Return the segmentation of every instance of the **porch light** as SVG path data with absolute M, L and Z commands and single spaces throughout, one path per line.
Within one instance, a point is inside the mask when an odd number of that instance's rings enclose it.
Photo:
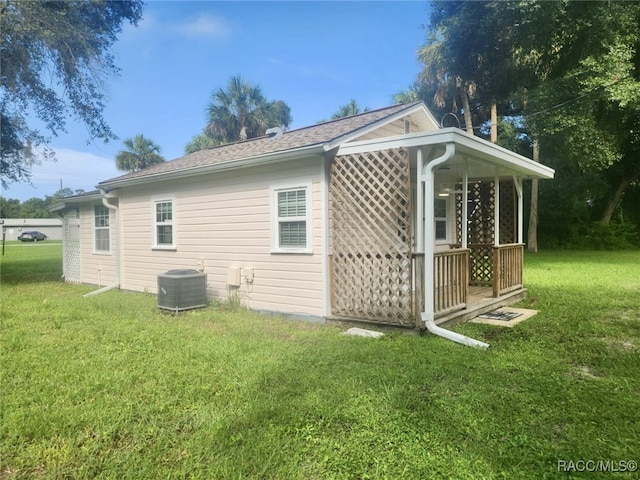
M 450 196 L 451 190 L 450 188 L 442 188 L 438 193 L 438 197 L 446 197 Z

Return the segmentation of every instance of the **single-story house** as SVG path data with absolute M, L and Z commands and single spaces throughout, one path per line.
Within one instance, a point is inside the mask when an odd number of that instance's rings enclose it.
M 112 286 L 127 290 L 157 292 L 157 276 L 171 269 L 193 269 L 207 273 L 206 295 L 223 299 L 236 294 L 248 308 L 315 320 L 346 319 L 415 327 L 433 326 L 478 310 L 473 305 L 506 304 L 522 297 L 523 239 L 522 180 L 554 178 L 552 169 L 456 128 L 441 128 L 423 102 L 396 105 L 283 133 L 274 128 L 262 137 L 207 149 L 158 165 L 101 182 L 96 191 L 65 198 L 52 209 L 64 217 L 64 274 L 67 281 Z
M 53 218 L 22 218 L 18 219 L 14 218 L 0 219 L 0 224 L 3 228 L 3 232 L 6 241 L 17 240 L 20 235 L 24 232 L 33 231 L 38 231 L 46 235 L 49 240 L 55 240 L 60 241 L 62 238 L 62 223 L 59 217 Z

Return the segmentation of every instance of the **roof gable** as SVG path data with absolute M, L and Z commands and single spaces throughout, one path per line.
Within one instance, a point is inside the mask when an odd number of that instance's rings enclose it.
M 409 115 L 415 123 L 419 119 L 422 125 L 438 128 L 436 122 L 422 101 L 406 105 L 395 105 L 286 132 L 275 137 L 265 136 L 206 149 L 142 170 L 100 182 L 102 188 L 116 188 L 124 185 L 137 183 L 157 178 L 194 174 L 226 164 L 235 167 L 242 166 L 252 159 L 269 158 L 286 154 L 321 153 L 334 148 L 345 142 L 370 134 L 384 126 Z

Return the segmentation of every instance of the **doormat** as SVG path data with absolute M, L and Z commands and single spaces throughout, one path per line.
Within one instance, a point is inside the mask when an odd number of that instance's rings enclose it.
M 480 315 L 478 317 L 492 320 L 505 321 L 510 321 L 522 315 L 520 314 L 522 313 L 505 311 L 495 310 L 496 311 L 488 312 Z
M 476 323 L 486 324 L 503 327 L 513 327 L 517 324 L 534 316 L 538 312 L 535 310 L 510 307 L 502 307 L 498 309 L 481 315 L 469 321 Z

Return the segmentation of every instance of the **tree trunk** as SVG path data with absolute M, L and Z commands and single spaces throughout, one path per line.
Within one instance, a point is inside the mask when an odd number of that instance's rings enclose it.
M 600 222 L 605 225 L 609 225 L 615 211 L 622 199 L 622 197 L 625 191 L 636 179 L 640 178 L 640 166 L 637 166 L 629 175 L 621 179 L 609 198 L 605 209 L 601 217 Z
M 528 232 L 528 239 L 527 250 L 534 253 L 538 251 L 537 238 L 538 212 L 538 179 L 532 179 L 531 200 L 531 204 L 529 221 Z M 537 136 L 534 136 L 533 145 L 533 161 L 539 162 L 539 144 Z
M 460 91 L 464 112 L 464 118 L 465 122 L 466 132 L 472 135 L 474 134 L 473 129 L 472 115 L 471 114 L 468 94 L 467 89 L 465 82 L 461 82 Z
M 490 139 L 492 143 L 497 143 L 497 104 L 495 99 L 492 99 L 491 104 L 491 120 Z

